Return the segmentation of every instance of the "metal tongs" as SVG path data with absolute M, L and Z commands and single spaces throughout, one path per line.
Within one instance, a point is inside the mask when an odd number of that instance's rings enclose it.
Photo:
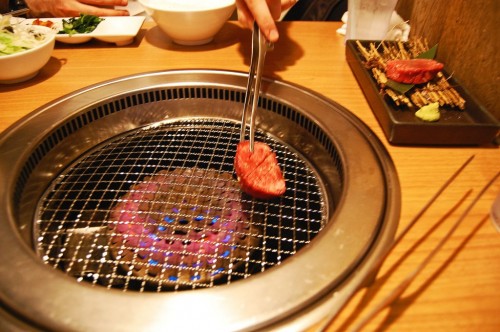
M 255 111 L 257 107 L 259 97 L 261 80 L 262 76 L 266 52 L 273 49 L 273 44 L 267 41 L 265 37 L 259 28 L 256 22 L 254 22 L 252 37 L 252 50 L 250 66 L 248 79 L 244 103 L 240 136 L 240 142 L 245 140 L 246 125 L 248 120 L 248 111 L 251 106 L 249 135 L 250 147 L 250 151 L 253 152 L 254 144 L 255 118 Z

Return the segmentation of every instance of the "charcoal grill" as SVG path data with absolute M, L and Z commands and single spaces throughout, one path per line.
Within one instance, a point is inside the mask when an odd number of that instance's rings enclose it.
M 19 327 L 46 330 L 183 330 L 252 330 L 289 327 L 303 328 L 329 312 L 339 310 L 349 292 L 362 286 L 370 276 L 371 263 L 384 252 L 392 240 L 399 217 L 400 199 L 398 178 L 389 155 L 375 136 L 358 118 L 338 104 L 302 87 L 280 81 L 264 79 L 256 119 L 256 139 L 272 146 L 284 174 L 288 191 L 281 197 L 263 202 L 243 194 L 234 186 L 233 161 L 237 143 L 246 81 L 245 73 L 208 70 L 183 70 L 139 74 L 97 84 L 62 97 L 38 109 L 3 133 L 0 139 L 0 174 L 5 188 L 0 194 L 0 297 L 5 327 Z M 121 220 L 127 203 L 145 206 L 134 218 L 143 218 L 141 223 Z M 167 174 L 171 180 L 160 195 L 148 186 L 160 174 Z

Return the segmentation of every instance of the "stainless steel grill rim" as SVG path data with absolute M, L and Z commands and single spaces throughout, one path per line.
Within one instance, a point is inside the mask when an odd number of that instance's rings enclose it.
M 190 110 L 188 118 L 205 117 L 216 109 L 221 118 L 237 119 L 232 109 L 241 102 L 228 102 L 216 98 L 235 95 L 244 88 L 245 74 L 202 70 L 152 73 L 137 75 L 99 84 L 63 97 L 35 111 L 30 118 L 20 121 L 0 137 L 1 159 L 0 170 L 6 181 L 7 191 L 0 194 L 2 204 L 0 229 L 2 258 L 0 296 L 5 306 L 25 319 L 49 328 L 84 330 L 99 324 L 102 329 L 116 327 L 123 317 L 128 317 L 126 328 L 181 328 L 186 320 L 198 328 L 210 327 L 233 330 L 261 328 L 282 322 L 301 322 L 299 311 L 322 312 L 325 308 L 338 307 L 341 301 L 330 301 L 333 291 L 340 300 L 343 288 L 358 287 L 366 277 L 370 261 L 387 247 L 394 233 L 399 212 L 399 186 L 393 165 L 382 145 L 360 121 L 340 106 L 305 89 L 281 82 L 267 80 L 263 83 L 266 96 L 260 106 L 260 119 L 286 119 L 300 125 L 289 128 L 280 121 L 258 121 L 258 127 L 279 139 L 284 139 L 318 168 L 327 191 L 340 184 L 328 182 L 331 169 L 339 170 L 343 181 L 339 201 L 328 199 L 326 206 L 332 212 L 323 231 L 306 247 L 276 268 L 226 286 L 186 292 L 162 294 L 139 294 L 110 291 L 75 283 L 73 279 L 49 270 L 34 256 L 30 235 L 32 226 L 27 222 L 33 214 L 33 205 L 48 182 L 75 157 L 112 136 L 150 123 L 186 117 L 183 111 Z M 168 112 L 162 112 L 163 104 L 157 101 L 149 112 L 134 113 L 136 106 L 127 107 L 129 101 L 136 103 L 135 95 L 156 95 L 172 89 L 179 92 L 182 102 L 169 104 Z M 89 129 L 88 123 L 97 123 L 89 117 L 88 109 L 95 113 L 120 113 L 120 121 L 109 115 L 99 120 L 99 131 Z M 183 99 L 182 93 L 199 89 L 209 92 L 212 101 Z M 314 157 L 318 149 L 335 154 L 334 158 Z M 196 321 L 190 319 L 194 311 L 200 319 Z M 360 174 L 369 174 L 369 181 L 364 177 L 355 177 Z M 35 303 L 33 307 L 26 308 L 23 303 Z M 50 300 L 44 296 L 47 292 L 54 295 Z M 32 286 L 32 292 L 25 292 L 27 285 Z M 72 137 L 71 143 L 64 138 L 66 134 Z M 78 303 L 78 307 L 70 307 L 67 303 Z M 303 136 L 315 139 L 303 141 Z M 41 166 L 44 173 L 35 172 Z M 19 146 L 19 139 L 27 144 Z M 47 123 L 54 124 L 48 130 Z

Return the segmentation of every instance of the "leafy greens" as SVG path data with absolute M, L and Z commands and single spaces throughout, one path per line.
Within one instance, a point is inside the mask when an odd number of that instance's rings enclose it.
M 80 16 L 62 20 L 62 30 L 59 31 L 58 34 L 68 34 L 68 35 L 89 33 L 95 30 L 96 28 L 104 19 L 93 15 L 80 14 Z

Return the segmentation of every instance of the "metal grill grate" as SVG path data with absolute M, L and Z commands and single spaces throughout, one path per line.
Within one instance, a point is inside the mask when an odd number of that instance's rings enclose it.
M 82 281 L 125 290 L 158 291 L 211 287 L 249 277 L 281 263 L 311 241 L 325 225 L 327 219 L 322 189 L 312 168 L 298 153 L 273 138 L 257 131 L 256 138 L 269 144 L 276 153 L 287 183 L 287 192 L 282 197 L 269 201 L 260 201 L 240 194 L 232 178 L 235 149 L 239 139 L 239 123 L 218 119 L 201 119 L 162 124 L 138 129 L 99 145 L 72 165 L 54 180 L 40 201 L 36 212 L 35 236 L 38 252 L 45 263 Z M 127 225 L 113 213 L 120 202 L 126 201 L 127 197 L 138 204 L 150 204 L 137 215 L 155 220 L 143 223 L 135 242 L 131 233 L 117 231 L 118 225 Z M 161 172 L 183 183 L 175 193 L 164 193 L 163 200 L 176 200 L 170 204 L 159 204 L 155 209 L 151 208 L 151 197 L 146 195 L 150 189 L 140 189 L 147 179 L 156 179 Z M 174 219 L 168 210 L 180 210 L 183 204 L 193 212 L 180 212 L 169 235 L 159 239 L 172 242 L 164 247 L 150 243 L 158 243 L 158 231 Z M 234 225 L 214 230 L 216 222 L 224 223 L 228 200 L 221 200 L 221 193 L 230 195 L 231 212 L 240 214 Z M 187 234 L 208 234 L 212 231 L 219 235 L 210 240 L 205 235 L 201 238 L 187 238 Z M 199 247 L 207 243 L 211 247 L 196 251 L 186 249 L 195 244 Z M 140 226 L 138 221 L 121 228 Z M 160 260 L 153 254 L 157 250 L 163 255 Z M 129 198 L 134 191 L 144 196 Z

